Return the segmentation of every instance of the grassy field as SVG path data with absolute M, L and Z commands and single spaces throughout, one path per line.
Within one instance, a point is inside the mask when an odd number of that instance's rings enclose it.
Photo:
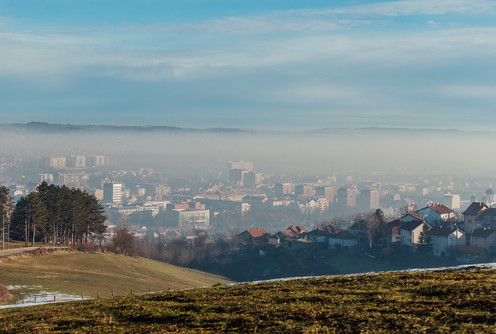
M 425 332 L 448 333 L 496 333 L 496 270 L 489 268 L 473 268 L 440 271 L 387 273 L 375 275 L 324 277 L 224 287 L 205 288 L 156 294 L 91 300 L 0 311 L 0 331 L 7 333 L 30 332 L 125 332 L 129 333 L 162 332 L 239 332 L 296 333 L 359 332 L 381 333 Z
M 142 258 L 135 258 L 107 253 L 82 253 L 63 251 L 38 256 L 24 255 L 8 259 L 0 259 L 0 283 L 18 286 L 38 286 L 39 290 L 55 291 L 72 295 L 82 295 L 96 297 L 98 293 L 102 296 L 111 296 L 113 290 L 116 295 L 130 294 L 131 289 L 135 293 L 149 291 L 161 291 L 169 289 L 180 289 L 188 287 L 210 286 L 220 282 L 227 282 L 224 278 L 198 271 L 175 266 Z M 26 292 L 22 288 L 17 291 L 10 291 L 15 298 L 17 294 Z

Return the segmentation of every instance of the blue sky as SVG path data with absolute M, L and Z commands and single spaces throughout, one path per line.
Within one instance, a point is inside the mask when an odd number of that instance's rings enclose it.
M 482 0 L 324 1 L 217 0 L 78 1 L 1 0 L 0 8 L 0 123 L 37 121 L 83 124 L 159 124 L 200 127 L 230 127 L 283 129 L 366 126 L 477 129 L 493 130 L 496 120 L 496 0 Z

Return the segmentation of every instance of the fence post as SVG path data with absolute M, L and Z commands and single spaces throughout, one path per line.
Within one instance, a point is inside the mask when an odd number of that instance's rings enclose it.
M 56 300 L 56 296 L 54 294 L 54 303 Z
M 99 291 L 97 291 L 97 298 L 100 298 Z
M 149 294 L 151 292 L 151 288 L 149 288 L 148 290 Z
M 112 290 L 112 297 L 114 297 L 114 290 Z
M 131 288 L 130 293 L 132 296 L 133 294 L 133 290 Z

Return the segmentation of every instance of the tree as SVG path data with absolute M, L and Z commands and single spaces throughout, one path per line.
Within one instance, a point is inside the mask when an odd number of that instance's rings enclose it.
M 90 237 L 101 235 L 106 229 L 104 223 L 106 219 L 103 207 L 94 196 L 80 190 L 63 186 L 49 185 L 45 181 L 37 187 L 36 191 L 20 199 L 17 203 L 12 218 L 12 228 L 15 236 L 20 240 L 25 240 L 26 244 L 31 240 L 42 240 L 46 243 L 86 244 Z
M 136 256 L 138 251 L 138 244 L 135 236 L 130 233 L 126 227 L 122 227 L 116 231 L 112 239 L 111 248 L 115 253 L 130 256 Z
M 0 189 L 0 216 L 2 227 L 2 249 L 5 249 L 5 244 L 6 226 L 7 228 L 7 243 L 10 237 L 8 232 L 10 229 L 10 225 L 9 223 L 10 219 L 10 215 L 12 211 L 13 207 L 13 203 L 12 198 L 10 195 L 10 190 L 3 185 Z
M 432 239 L 430 234 L 430 230 L 427 224 L 423 224 L 423 226 L 422 230 L 419 234 L 418 240 L 417 251 L 420 253 L 425 254 L 429 254 L 432 252 L 433 248 L 432 243 Z
M 384 214 L 381 209 L 377 209 L 375 212 L 368 214 L 365 218 L 368 242 L 369 242 L 369 247 L 372 248 L 375 242 L 379 240 L 387 235 L 387 229 L 384 218 Z

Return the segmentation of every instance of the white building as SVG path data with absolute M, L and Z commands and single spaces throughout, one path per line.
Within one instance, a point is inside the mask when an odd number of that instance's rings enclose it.
M 456 227 L 450 228 L 439 226 L 430 230 L 431 241 L 433 248 L 433 254 L 439 256 L 443 256 L 448 255 L 452 251 L 459 245 L 466 245 L 466 238 L 465 233 Z
M 103 202 L 105 203 L 118 204 L 122 204 L 122 184 L 118 183 L 107 183 L 103 185 Z

